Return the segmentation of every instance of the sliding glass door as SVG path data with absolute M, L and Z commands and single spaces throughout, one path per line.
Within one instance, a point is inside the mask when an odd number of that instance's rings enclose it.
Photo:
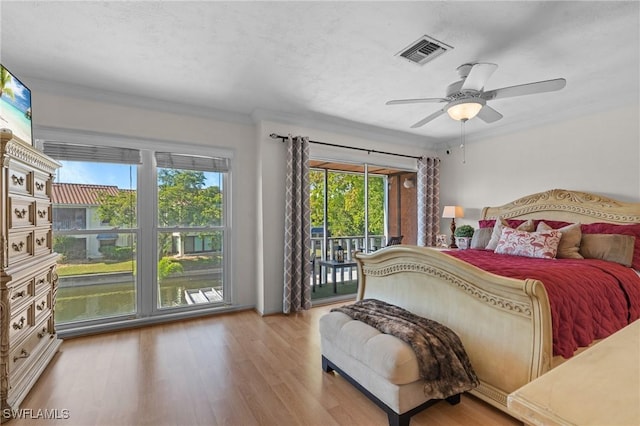
M 368 166 L 318 162 L 312 161 L 310 197 L 312 254 L 315 254 L 312 297 L 313 299 L 355 293 L 357 289 L 356 269 L 352 261 L 353 253 L 357 251 L 371 251 L 381 248 L 385 241 L 386 217 L 386 175 L 368 174 Z M 343 259 L 344 263 L 335 263 L 334 261 Z

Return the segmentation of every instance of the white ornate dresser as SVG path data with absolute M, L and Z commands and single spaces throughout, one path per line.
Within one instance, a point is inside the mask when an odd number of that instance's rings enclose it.
M 57 285 L 56 262 L 57 254 L 53 252 L 52 223 L 51 184 L 55 171 L 60 165 L 31 146 L 13 137 L 11 132 L 6 129 L 0 129 L 0 161 L 1 166 L 0 185 L 2 218 L 0 228 L 0 399 L 2 412 L 1 421 L 7 421 L 10 417 L 3 414 L 17 408 L 57 351 L 62 341 L 56 337 L 53 318 Z

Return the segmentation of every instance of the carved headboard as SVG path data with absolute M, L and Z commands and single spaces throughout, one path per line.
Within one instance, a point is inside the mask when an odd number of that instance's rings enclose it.
M 640 223 L 640 203 L 625 202 L 594 194 L 583 192 L 560 189 L 554 189 L 523 197 L 507 204 L 496 207 L 485 207 L 482 211 L 482 219 L 494 218 L 500 216 L 504 218 L 532 218 L 585 223 L 604 222 L 621 224 Z

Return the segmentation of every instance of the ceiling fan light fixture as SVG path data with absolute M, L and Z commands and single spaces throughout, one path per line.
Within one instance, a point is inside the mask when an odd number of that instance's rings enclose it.
M 461 100 L 452 102 L 447 109 L 447 113 L 452 119 L 460 121 L 463 120 L 468 120 L 474 118 L 480 111 L 485 104 L 479 99 L 461 99 Z

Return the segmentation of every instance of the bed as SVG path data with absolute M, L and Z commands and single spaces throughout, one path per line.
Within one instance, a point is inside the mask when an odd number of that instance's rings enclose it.
M 441 323 L 458 334 L 480 380 L 480 386 L 470 392 L 485 401 L 505 411 L 507 395 L 546 372 L 571 355 L 566 348 L 560 351 L 563 355 L 554 355 L 554 328 L 552 324 L 552 307 L 547 290 L 540 279 L 507 277 L 481 269 L 440 249 L 405 245 L 391 247 L 369 254 L 358 253 L 355 257 L 358 265 L 359 281 L 357 299 L 380 299 Z M 595 233 L 608 233 L 608 225 L 633 225 L 623 229 L 630 235 L 640 231 L 640 203 L 622 202 L 591 193 L 555 189 L 524 197 L 501 206 L 483 208 L 481 222 L 497 218 L 508 220 L 541 220 L 558 225 L 565 223 L 578 223 L 592 226 Z M 624 307 L 615 309 L 626 310 L 622 321 L 613 328 L 621 328 L 640 314 L 640 277 L 635 267 L 626 267 L 629 293 L 638 293 L 625 297 Z M 635 261 L 640 254 L 640 234 L 635 235 Z M 582 341 L 577 346 L 587 346 L 591 343 Z M 600 330 L 598 338 L 605 337 Z

